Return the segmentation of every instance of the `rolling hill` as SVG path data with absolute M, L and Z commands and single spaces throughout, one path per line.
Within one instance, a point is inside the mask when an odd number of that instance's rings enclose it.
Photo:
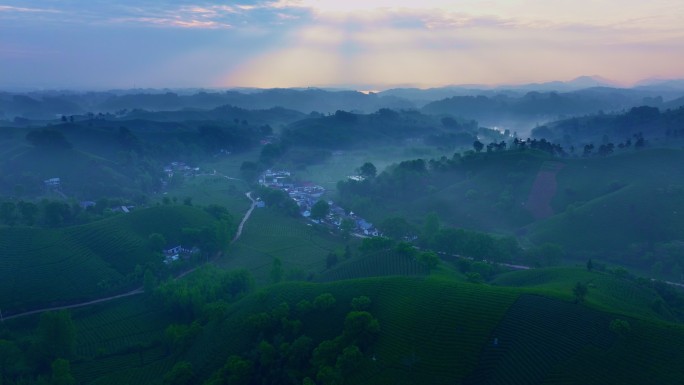
M 313 349 L 330 343 L 340 331 L 346 329 L 345 317 L 352 309 L 352 299 L 367 295 L 370 301 L 366 310 L 378 321 L 379 333 L 357 358 L 355 370 L 342 377 L 341 383 L 383 384 L 448 383 L 486 384 L 598 384 L 607 383 L 640 384 L 645 383 L 678 384 L 684 377 L 680 370 L 684 357 L 679 346 L 684 337 L 682 326 L 647 317 L 631 317 L 609 306 L 602 308 L 577 304 L 539 288 L 522 289 L 455 282 L 438 279 L 389 277 L 341 281 L 325 284 L 287 283 L 274 286 L 243 298 L 206 323 L 182 351 L 165 355 L 161 346 L 153 344 L 97 358 L 76 360 L 73 373 L 88 383 L 109 384 L 125 381 L 132 383 L 161 383 L 161 378 L 178 362 L 190 363 L 195 383 L 247 373 L 255 380 L 277 372 L 279 366 L 268 364 L 263 352 L 269 351 L 276 360 L 297 345 L 304 357 L 321 356 Z M 76 319 L 76 325 L 102 324 L 104 318 L 124 311 L 139 315 L 133 318 L 128 333 L 142 332 L 141 339 L 151 335 L 143 320 L 160 320 L 157 310 L 137 310 L 120 304 L 80 315 Z M 294 332 L 255 333 L 256 320 L 277 315 L 282 318 L 283 326 L 293 322 L 300 325 Z M 305 375 L 323 384 L 329 382 L 315 372 L 317 358 L 301 367 L 302 372 L 288 372 L 291 377 L 278 383 L 298 383 Z M 306 308 L 322 296 L 334 299 L 323 311 L 316 307 Z M 245 363 L 247 372 L 233 372 L 226 362 L 237 363 L 235 356 Z M 88 332 L 88 339 L 79 341 L 79 346 L 98 346 L 97 337 Z M 125 338 L 126 328 L 119 328 L 119 338 Z M 105 369 L 119 363 L 115 372 Z M 280 365 L 295 365 L 286 360 Z
M 186 206 L 159 206 L 150 208 L 135 210 L 128 214 L 122 214 L 85 225 L 54 229 L 46 229 L 22 227 L 5 227 L 0 229 L 0 286 L 0 301 L 5 316 L 45 305 L 71 303 L 100 297 L 105 295 L 140 286 L 145 267 L 160 268 L 161 258 L 150 246 L 149 236 L 153 233 L 161 233 L 169 243 L 180 243 L 183 228 L 213 227 L 215 219 L 202 209 Z

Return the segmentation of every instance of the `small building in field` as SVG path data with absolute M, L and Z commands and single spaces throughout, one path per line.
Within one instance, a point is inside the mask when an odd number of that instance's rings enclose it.
M 163 250 L 164 262 L 165 264 L 169 264 L 173 262 L 177 261 L 182 258 L 186 259 L 195 254 L 200 252 L 200 248 L 194 247 L 189 248 L 179 245 L 167 248 Z
M 59 178 L 52 178 L 44 180 L 44 183 L 46 187 L 59 187 L 61 184 L 61 179 Z

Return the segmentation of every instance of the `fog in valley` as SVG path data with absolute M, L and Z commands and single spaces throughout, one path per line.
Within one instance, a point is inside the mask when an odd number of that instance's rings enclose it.
M 0 8 L 0 384 L 320 384 L 684 384 L 684 105 L 682 4 L 667 0 L 646 3 L 506 2 L 384 1 L 107 2 L 9 1 Z

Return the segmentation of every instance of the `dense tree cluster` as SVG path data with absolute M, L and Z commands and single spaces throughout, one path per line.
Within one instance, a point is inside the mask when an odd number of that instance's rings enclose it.
M 228 384 L 297 384 L 342 385 L 355 383 L 354 374 L 360 366 L 372 365 L 373 348 L 380 332 L 380 323 L 368 310 L 372 307 L 370 298 L 363 296 L 354 298 L 342 322 L 342 329 L 337 336 L 327 331 L 328 336 L 307 334 L 307 330 L 326 313 L 326 323 L 339 324 L 339 320 L 332 316 L 331 309 L 342 307 L 331 293 L 324 293 L 311 300 L 303 299 L 294 306 L 286 302 L 281 303 L 270 310 L 250 315 L 246 320 L 246 324 L 255 343 L 249 351 L 228 357 L 222 368 L 212 374 L 205 384 L 209 385 Z
M 161 284 L 156 288 L 153 295 L 162 303 L 175 319 L 182 321 L 190 321 L 207 316 L 212 303 L 220 300 L 231 301 L 250 291 L 253 287 L 253 280 L 250 274 L 245 270 L 225 271 L 209 266 L 204 266 L 182 280 L 171 280 Z
M 300 209 L 296 202 L 284 191 L 261 186 L 256 190 L 255 195 L 263 200 L 267 207 L 271 207 L 281 212 L 286 215 L 296 217 L 300 216 Z
M 42 313 L 37 326 L 31 338 L 18 340 L 4 339 L 8 337 L 6 329 L 4 335 L 0 339 L 0 383 L 5 384 L 33 383 L 44 384 L 48 383 L 57 384 L 76 384 L 71 374 L 70 361 L 75 358 L 74 354 L 77 332 L 69 312 L 65 310 Z

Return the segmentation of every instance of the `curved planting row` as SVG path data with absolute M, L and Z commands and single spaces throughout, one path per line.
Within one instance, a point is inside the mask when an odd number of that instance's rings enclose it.
M 104 357 L 94 361 L 82 362 L 76 362 L 72 364 L 72 373 L 75 379 L 81 383 L 108 385 L 123 384 L 158 384 L 174 364 L 169 358 L 165 349 L 159 346 L 149 349 Z
M 354 260 L 340 265 L 333 269 L 322 274 L 318 280 L 322 282 L 368 277 L 397 275 L 402 276 L 415 276 L 428 275 L 430 271 L 428 267 L 414 258 L 389 251 L 390 252 L 381 252 Z
M 13 312 L 37 305 L 51 302 L 87 298 L 101 291 L 98 285 L 101 281 L 116 280 L 121 277 L 96 255 L 82 245 L 71 241 L 66 237 L 61 237 L 58 230 L 50 230 L 22 228 L 20 229 L 3 229 L 0 246 L 3 263 L 0 267 L 0 288 L 0 306 Z M 9 237 L 17 242 L 6 242 Z
M 557 377 L 564 379 L 566 382 L 579 383 L 588 385 L 613 383 L 626 384 L 684 384 L 684 349 L 680 348 L 684 345 L 684 327 L 680 325 L 650 322 L 623 318 L 631 326 L 618 335 L 617 340 L 613 347 L 607 350 L 599 349 L 586 349 L 579 355 L 556 369 Z M 555 385 L 550 379 L 544 384 Z
M 7 315 L 42 306 L 67 303 L 100 297 L 117 290 L 126 282 L 126 277 L 134 271 L 137 265 L 144 266 L 158 257 L 149 249 L 148 240 L 150 233 L 160 233 L 170 242 L 179 242 L 183 227 L 213 226 L 215 219 L 202 209 L 186 206 L 161 206 L 120 215 L 85 225 L 56 229 L 45 229 L 21 227 L 0 229 L 0 306 Z
M 139 343 L 148 343 L 155 339 L 160 339 L 163 335 L 163 325 L 169 322 L 163 312 L 155 306 L 147 303 L 145 298 L 129 298 L 124 301 L 120 301 L 115 305 L 109 306 L 98 312 L 78 320 L 77 325 L 78 330 L 77 349 L 80 356 L 91 357 L 97 354 L 110 354 L 135 345 Z
M 614 342 L 614 334 L 609 331 L 611 319 L 609 315 L 575 304 L 533 295 L 522 295 L 509 310 L 501 322 L 492 333 L 482 352 L 477 368 L 466 381 L 467 384 L 520 384 L 541 383 L 551 372 L 554 367 L 570 359 L 584 349 L 591 347 L 606 349 Z
M 507 290 L 493 290 L 485 286 L 427 281 L 408 280 L 399 285 L 387 285 L 376 293 L 377 303 L 377 315 L 382 329 L 376 359 L 381 369 L 377 375 L 382 381 L 391 379 L 397 383 L 454 383 L 475 368 L 478 353 L 494 328 L 518 294 Z

